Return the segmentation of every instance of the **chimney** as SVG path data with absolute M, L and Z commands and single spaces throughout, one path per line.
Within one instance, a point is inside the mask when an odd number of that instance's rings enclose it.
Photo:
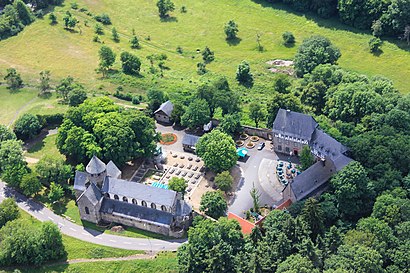
M 327 166 L 326 165 L 326 160 L 327 159 L 323 158 L 321 160 L 323 167 Z
M 291 111 L 292 110 L 288 109 L 286 110 L 287 114 L 291 112 Z

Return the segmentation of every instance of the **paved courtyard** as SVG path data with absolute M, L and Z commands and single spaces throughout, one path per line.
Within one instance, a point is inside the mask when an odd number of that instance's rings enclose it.
M 284 160 L 283 155 L 281 158 L 272 151 L 270 142 L 260 139 L 252 149 L 248 149 L 248 153 L 246 160 L 238 161 L 237 165 L 240 173 L 236 182 L 236 189 L 232 189 L 233 194 L 229 201 L 228 211 L 243 217 L 245 216 L 245 211 L 254 206 L 250 193 L 253 186 L 260 192 L 260 205 L 270 207 L 279 202 L 283 199 L 282 192 L 284 185 L 278 181 L 275 171 L 278 160 Z M 207 191 L 212 190 L 212 175 L 208 174 L 205 178 L 203 174 L 199 180 L 192 179 L 199 169 L 195 170 L 191 168 L 187 168 L 190 164 L 194 165 L 197 156 L 193 154 L 184 152 L 181 141 L 185 133 L 183 130 L 176 130 L 171 126 L 166 126 L 157 124 L 157 130 L 162 133 L 174 133 L 178 139 L 173 145 L 163 145 L 162 148 L 166 158 L 165 166 L 166 172 L 162 181 L 167 181 L 173 176 L 184 177 L 188 182 L 188 202 L 192 203 L 195 209 L 199 208 L 200 197 Z M 257 145 L 261 142 L 265 142 L 265 146 L 261 151 L 257 150 Z M 193 177 L 188 177 L 189 173 L 194 173 Z M 191 161 L 186 160 L 190 157 L 194 159 Z M 200 165 L 204 166 L 202 160 Z M 197 181 L 192 184 L 191 181 Z M 185 156 L 181 159 L 181 155 Z

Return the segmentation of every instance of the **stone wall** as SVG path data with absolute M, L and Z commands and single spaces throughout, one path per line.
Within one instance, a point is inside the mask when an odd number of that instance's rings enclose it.
M 272 130 L 263 128 L 259 128 L 248 126 L 242 126 L 244 132 L 249 135 L 254 136 L 254 135 L 267 140 L 271 140 L 272 138 Z
M 84 220 L 94 223 L 96 223 L 100 222 L 100 212 L 99 214 L 100 206 L 100 202 L 95 206 L 84 196 L 82 196 L 77 202 L 78 207 L 81 219 Z
M 116 223 L 137 228 L 140 229 L 160 234 L 171 237 L 180 238 L 184 235 L 184 231 L 179 232 L 177 231 L 172 231 L 170 225 L 162 225 L 151 222 L 141 220 L 118 215 L 111 214 L 105 213 L 101 213 L 102 220 L 111 223 Z

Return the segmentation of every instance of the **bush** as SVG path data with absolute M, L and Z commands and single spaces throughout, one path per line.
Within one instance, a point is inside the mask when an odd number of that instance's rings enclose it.
M 41 115 L 37 115 L 37 117 L 40 123 L 42 128 L 44 128 L 50 126 L 61 125 L 63 121 L 64 115 L 61 113 L 55 113 L 57 114 Z
M 282 35 L 283 40 L 285 45 L 291 45 L 295 43 L 295 38 L 293 34 L 291 32 L 287 31 L 288 32 L 284 32 Z
M 140 100 L 138 96 L 132 96 L 132 104 L 136 104 L 134 105 L 140 104 Z
M 16 122 L 14 126 L 14 131 L 16 135 L 19 139 L 26 140 L 31 139 L 39 133 L 42 127 L 38 117 L 32 114 L 26 113 L 21 116 Z
M 94 17 L 96 21 L 100 22 L 105 25 L 110 25 L 111 23 L 111 21 L 109 15 L 105 13 L 101 13 L 103 14 L 97 15 Z
M 374 53 L 380 51 L 380 46 L 381 48 L 382 43 L 381 39 L 376 37 L 374 37 L 369 40 L 369 49 L 371 53 Z

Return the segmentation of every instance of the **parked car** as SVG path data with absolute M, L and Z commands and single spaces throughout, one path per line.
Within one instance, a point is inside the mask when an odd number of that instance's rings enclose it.
M 259 143 L 257 148 L 258 150 L 262 150 L 265 146 L 265 142 L 260 142 L 262 143 Z

